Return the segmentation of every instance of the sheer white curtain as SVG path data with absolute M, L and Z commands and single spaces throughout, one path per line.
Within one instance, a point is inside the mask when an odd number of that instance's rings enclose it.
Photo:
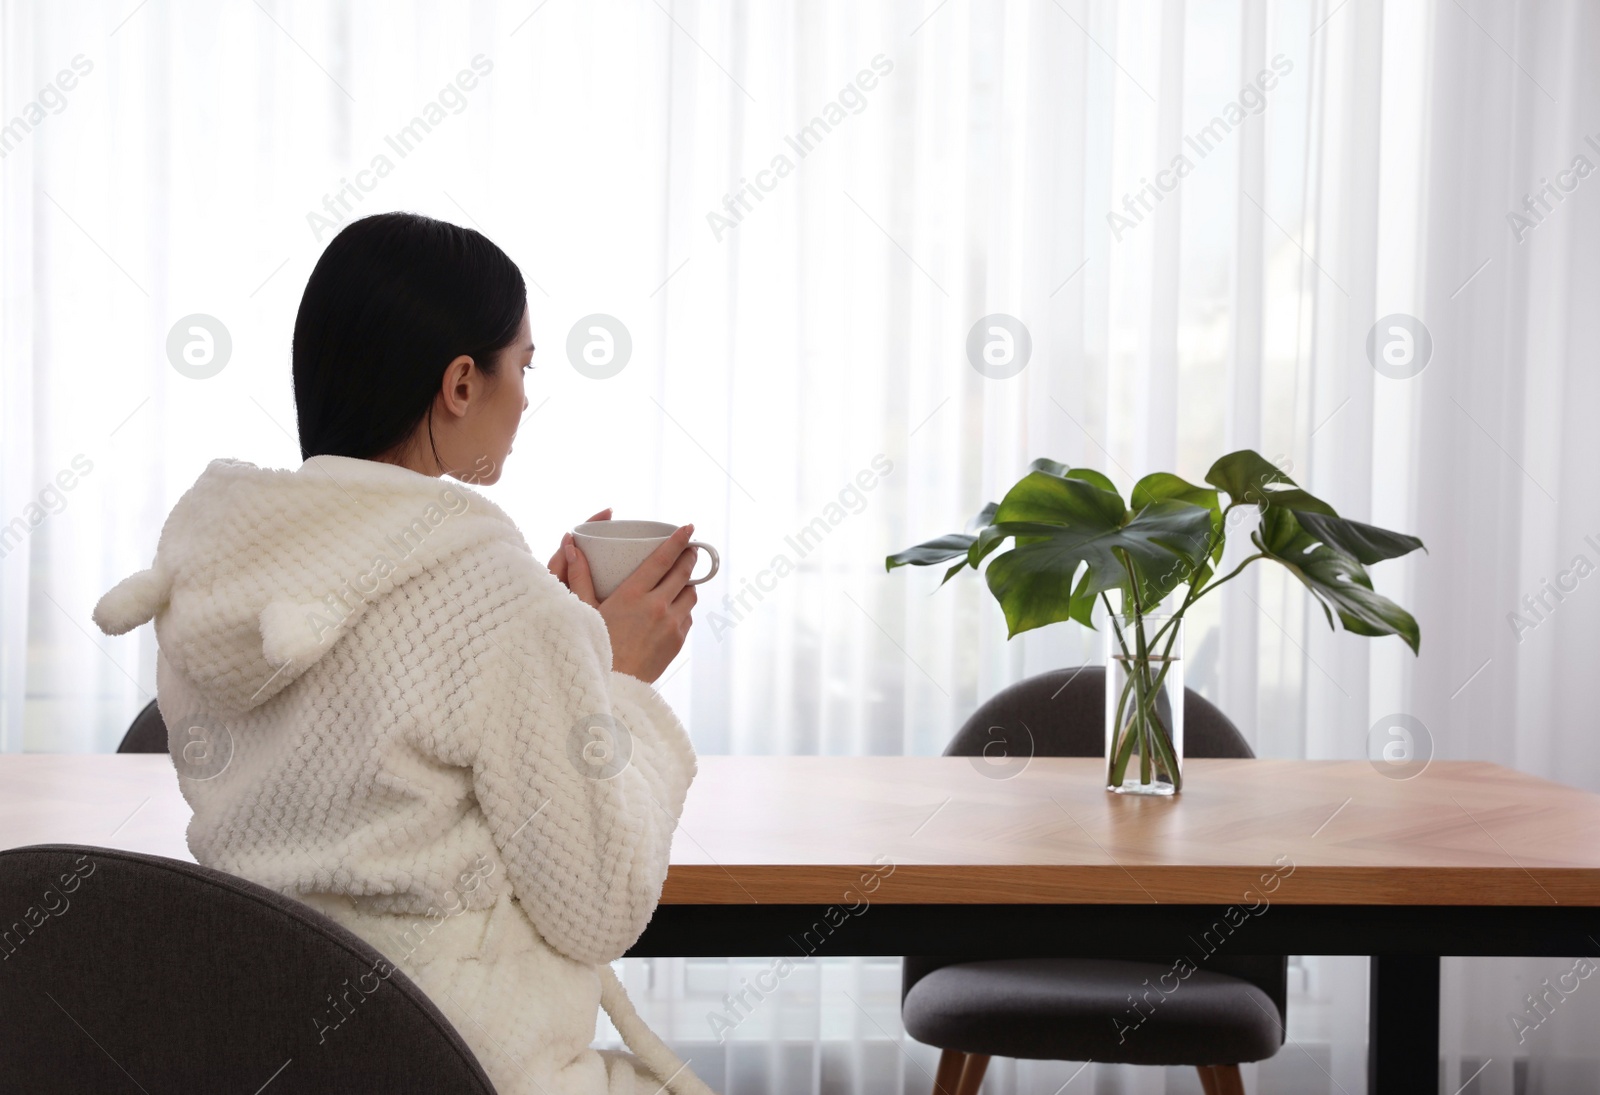
M 300 289 L 334 221 L 402 207 L 481 227 L 527 274 L 538 355 L 516 461 L 494 493 L 538 546 L 596 508 L 694 522 L 725 556 L 667 692 L 704 752 L 933 753 L 983 697 L 1025 674 L 1099 658 L 1099 640 L 1062 625 L 1010 641 L 982 583 L 882 570 L 884 554 L 958 525 L 1041 455 L 1102 469 L 1122 484 L 1160 467 L 1197 479 L 1221 452 L 1252 445 L 1346 512 L 1422 535 L 1431 553 L 1378 568 L 1377 582 L 1421 619 L 1425 654 L 1329 631 L 1300 588 L 1260 570 L 1194 612 L 1189 680 L 1231 713 L 1264 756 L 1361 757 L 1373 722 L 1398 711 L 1423 720 L 1438 756 L 1485 758 L 1600 791 L 1600 748 L 1588 732 L 1600 682 L 1584 665 L 1600 633 L 1600 601 L 1574 571 L 1598 562 L 1593 308 L 1600 125 L 1597 13 L 1582 0 L 1516 7 L 1489 2 L 956 0 L 870 5 L 513 2 L 458 5 L 125 1 L 109 4 L 0 3 L 0 279 L 0 749 L 107 751 L 154 687 L 152 630 L 106 641 L 87 619 L 98 592 L 148 562 L 165 513 L 211 457 L 297 465 L 287 345 Z M 922 1090 L 933 1057 L 899 1032 L 894 963 L 823 958 L 786 979 L 780 997 L 720 1045 L 706 1022 L 747 963 L 629 962 L 627 978 L 705 1075 L 729 1089 Z M 1557 959 L 1446 963 L 1446 1088 L 1498 1093 L 1593 1088 L 1600 1004 L 1578 993 L 1519 1043 L 1509 1020 L 1533 986 L 1571 966 Z M 1362 1091 L 1366 977 L 1360 959 L 1307 959 L 1296 964 L 1289 1047 L 1256 1071 L 1275 1090 Z M 166 356 L 168 331 L 194 313 L 214 317 L 231 333 L 232 358 L 212 379 L 181 376 Z M 1418 316 L 1432 334 L 1432 359 L 1411 379 L 1379 375 L 1365 346 L 1376 319 Z M 1028 365 L 1009 379 L 982 375 L 967 357 L 968 330 L 995 312 L 1021 319 L 1032 341 Z M 627 326 L 633 355 L 614 378 L 591 380 L 569 364 L 568 332 L 597 313 Z M 1066 1090 L 1192 1091 L 1193 1075 L 1092 1068 Z M 1078 1066 L 996 1063 L 989 1091 L 1057 1090 Z

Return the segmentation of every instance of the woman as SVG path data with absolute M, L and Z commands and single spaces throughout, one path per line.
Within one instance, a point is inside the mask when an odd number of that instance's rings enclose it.
M 710 1092 L 637 1017 L 609 966 L 638 938 L 659 899 L 672 835 L 696 766 L 686 731 L 651 686 L 683 645 L 694 608 L 692 526 L 681 528 L 608 599 L 597 601 L 586 561 L 568 534 L 548 566 L 538 563 L 509 517 L 477 492 L 442 482 L 495 483 L 526 408 L 523 379 L 533 354 L 523 277 L 507 255 L 479 233 L 413 214 L 389 213 L 351 222 L 326 248 L 307 283 L 294 330 L 293 375 L 304 466 L 285 472 L 222 459 L 211 464 L 168 516 L 152 566 L 111 589 L 94 611 L 100 628 L 117 635 L 154 618 L 159 647 L 157 695 L 192 816 L 187 843 L 198 862 L 257 881 L 316 907 L 370 941 L 424 988 L 471 1045 L 500 1093 Z M 602 1004 L 634 1054 L 589 1049 Z M 330 1010 L 312 1033 L 333 1044 L 343 1012 Z

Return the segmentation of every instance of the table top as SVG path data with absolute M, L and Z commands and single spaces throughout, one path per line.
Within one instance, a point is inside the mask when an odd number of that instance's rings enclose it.
M 1511 905 L 1600 906 L 1600 796 L 1482 762 L 1435 762 L 1413 780 L 1390 780 L 1364 761 L 1192 760 L 1185 763 L 1185 792 L 1171 800 L 1105 793 L 1101 760 L 1090 758 L 1034 758 L 1010 779 L 966 758 L 703 756 L 675 839 L 662 904 L 848 904 L 1102 904 Z M 183 835 L 190 815 L 170 760 L 162 755 L 0 755 L 0 848 L 45 842 L 94 844 L 190 859 Z

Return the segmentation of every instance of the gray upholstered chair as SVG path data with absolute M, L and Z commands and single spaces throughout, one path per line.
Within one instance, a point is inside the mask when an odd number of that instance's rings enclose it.
M 494 1089 L 469 1047 L 424 993 L 369 944 L 302 903 L 214 869 L 149 855 L 86 846 L 42 845 L 0 851 L 0 1091 L 39 1094 L 124 1091 L 319 1093 L 334 1092 L 472 1093 L 493 1095 Z
M 958 957 L 908 956 L 903 959 L 902 1014 L 906 1031 L 919 1041 L 942 1048 L 934 1095 L 974 1095 L 991 1056 L 1039 1059 L 1196 1067 L 1207 1095 L 1244 1095 L 1238 1064 L 1272 1057 L 1284 1042 L 1287 958 L 1220 954 L 1209 958 L 1139 1024 L 1137 1032 L 1119 1040 L 1112 1019 L 1126 1015 L 1128 1005 L 1173 968 L 1173 957 L 1112 959 L 1042 958 L 975 961 Z M 974 756 L 999 743 L 1009 755 L 1096 756 L 1104 754 L 1104 669 L 1087 667 L 1052 671 L 1016 683 L 981 705 L 953 738 L 944 755 Z M 1238 730 L 1215 706 L 1190 689 L 1184 696 L 1185 754 L 1191 757 L 1250 757 L 1254 755 Z
M 167 728 L 155 700 L 151 700 L 140 712 L 133 721 L 117 749 L 118 753 L 169 753 Z

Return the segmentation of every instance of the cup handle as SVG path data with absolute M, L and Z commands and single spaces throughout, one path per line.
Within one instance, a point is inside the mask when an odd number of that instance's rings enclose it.
M 702 577 L 692 579 L 685 584 L 692 586 L 702 584 L 715 576 L 720 568 L 720 558 L 715 548 L 706 543 L 698 541 L 690 541 L 686 546 L 697 548 L 709 553 L 712 565 L 710 571 Z

